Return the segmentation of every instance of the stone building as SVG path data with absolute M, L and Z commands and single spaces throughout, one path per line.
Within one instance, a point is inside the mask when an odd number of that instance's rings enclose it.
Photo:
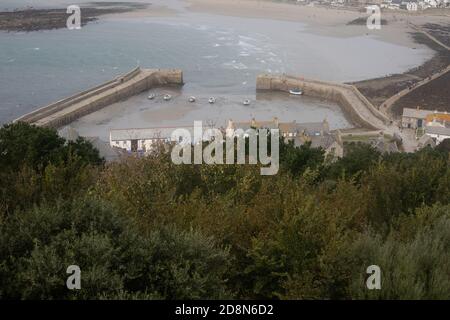
M 293 141 L 294 145 L 298 147 L 306 143 L 311 143 L 311 147 L 316 148 L 322 148 L 327 156 L 330 156 L 335 158 L 343 156 L 343 147 L 338 135 L 331 132 L 328 121 L 325 118 L 322 122 L 302 123 L 297 123 L 296 121 L 288 122 L 279 122 L 278 118 L 274 117 L 272 121 L 257 121 L 254 119 L 248 122 L 234 122 L 230 119 L 226 128 L 227 136 L 232 136 L 237 129 L 241 129 L 245 132 L 246 130 L 251 128 L 258 129 L 280 129 L 280 135 L 284 138 L 286 142 Z
M 402 127 L 405 128 L 409 128 L 413 129 L 422 128 L 425 126 L 425 121 L 428 115 L 432 114 L 435 112 L 431 110 L 420 109 L 418 106 L 416 109 L 410 108 L 404 108 L 403 110 L 402 121 Z
M 440 143 L 444 140 L 450 138 L 450 127 L 432 126 L 427 126 L 425 129 L 425 134 L 429 136 L 435 140 L 436 144 L 436 145 Z
M 294 145 L 300 146 L 308 142 L 315 148 L 323 148 L 326 155 L 330 155 L 334 157 L 342 157 L 343 151 L 342 144 L 336 134 L 330 132 L 329 124 L 327 120 L 320 122 L 311 123 L 283 122 L 279 122 L 278 118 L 274 118 L 269 121 L 257 121 L 253 119 L 247 122 L 234 122 L 230 119 L 226 128 L 216 128 L 222 132 L 223 136 L 234 136 L 238 134 L 237 130 L 242 130 L 243 135 L 249 129 L 279 129 L 282 137 L 287 141 L 293 141 Z M 110 146 L 116 148 L 135 153 L 144 153 L 149 151 L 159 143 L 166 144 L 166 143 L 187 141 L 188 137 L 190 142 L 193 136 L 195 140 L 194 130 L 194 126 L 181 128 L 175 127 L 147 128 L 121 129 L 115 129 L 110 131 Z M 172 134 L 175 129 L 185 129 L 190 136 L 180 137 L 181 141 L 173 141 Z M 203 141 L 208 141 L 210 138 L 203 136 Z M 193 141 L 194 144 L 200 141 Z
M 122 129 L 115 129 L 110 131 L 110 147 L 123 149 L 129 152 L 144 152 L 150 151 L 153 147 L 159 143 L 167 143 L 172 142 L 171 137 L 172 133 L 175 129 L 179 129 L 178 127 L 163 127 L 159 128 L 144 128 Z M 193 127 L 184 127 L 180 129 L 188 130 L 193 137 Z

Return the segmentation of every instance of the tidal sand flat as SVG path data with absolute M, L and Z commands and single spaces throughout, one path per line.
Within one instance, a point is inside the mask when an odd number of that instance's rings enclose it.
M 168 127 L 177 127 L 192 126 L 195 121 L 202 121 L 205 126 L 212 124 L 217 127 L 226 127 L 228 120 L 241 121 L 250 121 L 254 118 L 258 120 L 271 120 L 276 117 L 283 122 L 290 122 L 295 121 L 299 123 L 328 121 L 331 129 L 351 128 L 352 124 L 347 120 L 337 104 L 307 97 L 291 96 L 285 93 L 259 93 L 255 95 L 216 96 L 216 101 L 213 105 L 208 103 L 209 95 L 196 96 L 196 103 L 189 103 L 190 91 L 174 88 L 160 88 L 150 91 L 157 96 L 152 100 L 147 100 L 148 92 L 129 99 L 124 102 L 117 103 L 81 118 L 68 126 L 74 129 L 81 135 L 91 137 L 97 137 L 108 142 L 110 129 L 127 128 Z M 173 98 L 169 101 L 163 100 L 164 94 L 170 94 Z M 242 105 L 245 99 L 250 99 L 250 106 Z

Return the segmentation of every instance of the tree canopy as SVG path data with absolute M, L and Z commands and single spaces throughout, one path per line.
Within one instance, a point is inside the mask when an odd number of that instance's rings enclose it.
M 450 158 L 447 148 L 425 149 L 414 153 L 380 154 L 366 145 L 353 145 L 342 159 L 332 162 L 324 160 L 324 150 L 283 143 L 280 147 L 280 170 L 276 176 L 261 176 L 257 165 L 174 165 L 165 151 L 156 152 L 146 157 L 129 157 L 113 163 L 104 163 L 94 148 L 86 140 L 67 142 L 50 129 L 34 127 L 19 123 L 0 128 L 0 298 L 35 299 L 196 299 L 200 298 L 291 299 L 450 299 L 450 249 Z M 67 265 L 80 265 L 82 290 L 69 291 L 65 286 Z M 382 290 L 368 290 L 365 284 L 369 265 L 378 265 L 382 272 Z

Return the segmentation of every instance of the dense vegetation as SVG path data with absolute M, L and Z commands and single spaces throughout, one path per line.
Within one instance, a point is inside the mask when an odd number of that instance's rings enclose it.
M 106 165 L 90 143 L 82 139 L 67 143 L 53 131 L 15 123 L 0 128 L 0 299 L 195 299 L 201 298 L 348 299 L 368 298 L 407 299 L 450 299 L 450 174 L 448 141 L 438 149 L 425 149 L 417 153 L 382 155 L 367 145 L 350 145 L 343 159 L 333 162 L 325 158 L 322 150 L 283 144 L 280 149 L 281 167 L 276 176 L 261 176 L 258 166 L 238 165 L 174 165 L 167 153 L 160 151 L 146 158 L 130 158 Z M 66 288 L 66 268 L 74 263 L 82 269 L 82 289 L 71 291 Z M 382 290 L 367 290 L 365 283 L 367 266 L 379 265 L 382 272 Z

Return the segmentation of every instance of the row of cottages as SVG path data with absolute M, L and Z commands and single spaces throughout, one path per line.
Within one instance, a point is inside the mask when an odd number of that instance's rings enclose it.
M 416 108 L 417 109 L 404 108 L 402 118 L 402 128 L 420 129 L 420 128 L 424 130 L 424 135 L 419 140 L 419 148 L 422 146 L 429 145 L 433 146 L 439 144 L 444 140 L 450 138 L 450 114 L 446 112 L 440 112 Z
M 249 129 L 279 129 L 282 136 L 288 141 L 292 140 L 297 147 L 309 142 L 313 148 L 323 148 L 326 154 L 335 157 L 342 157 L 343 153 L 343 148 L 338 136 L 331 133 L 327 120 L 315 123 L 279 122 L 277 117 L 270 121 L 257 121 L 254 119 L 248 122 L 234 122 L 230 119 L 226 128 L 218 128 L 227 136 L 235 136 L 237 129 L 242 129 L 244 132 Z M 114 148 L 119 148 L 131 152 L 144 153 L 153 149 L 156 145 L 160 143 L 181 142 L 186 139 L 194 136 L 194 126 L 188 127 L 169 127 L 133 129 L 116 129 L 110 131 L 110 146 Z M 185 129 L 190 135 L 190 137 L 179 137 L 180 141 L 173 141 L 171 138 L 172 132 L 176 129 Z M 200 141 L 194 141 L 195 144 Z
M 403 109 L 402 120 L 402 127 L 405 128 L 416 129 L 425 127 L 427 116 L 438 112 L 436 111 L 429 110 L 417 108 L 405 108 Z
M 445 112 L 446 113 L 439 113 L 435 112 L 435 113 L 428 115 L 425 120 L 426 121 L 425 134 L 429 136 L 435 140 L 436 144 L 440 143 L 444 140 L 450 138 L 450 114 Z
M 157 145 L 172 142 L 171 139 L 172 132 L 177 129 L 184 129 L 188 131 L 193 138 L 193 134 L 194 126 L 190 127 L 164 127 L 144 128 L 122 129 L 115 129 L 110 131 L 110 146 L 114 148 L 119 148 L 127 151 L 128 152 L 142 152 L 144 153 L 153 149 Z M 180 139 L 191 138 L 189 137 L 180 137 Z
M 308 123 L 297 123 L 296 121 L 288 122 L 279 122 L 278 118 L 274 117 L 272 121 L 257 121 L 253 118 L 250 122 L 235 122 L 229 120 L 226 130 L 227 136 L 234 135 L 234 130 L 241 129 L 244 131 L 251 128 L 259 129 L 263 128 L 268 129 L 279 129 L 286 142 L 293 141 L 294 145 L 298 147 L 306 143 L 311 143 L 311 147 L 316 148 L 322 148 L 325 152 L 325 154 L 336 158 L 343 156 L 343 146 L 337 134 L 331 133 L 328 121 L 325 118 L 322 122 Z
M 410 11 L 414 11 L 423 10 L 430 8 L 435 8 L 439 7 L 444 8 L 450 6 L 450 0 L 416 0 L 418 1 L 413 0 L 409 1 L 401 0 L 383 0 L 383 3 L 381 4 L 381 8 L 385 8 L 394 10 L 397 9 L 402 9 Z

